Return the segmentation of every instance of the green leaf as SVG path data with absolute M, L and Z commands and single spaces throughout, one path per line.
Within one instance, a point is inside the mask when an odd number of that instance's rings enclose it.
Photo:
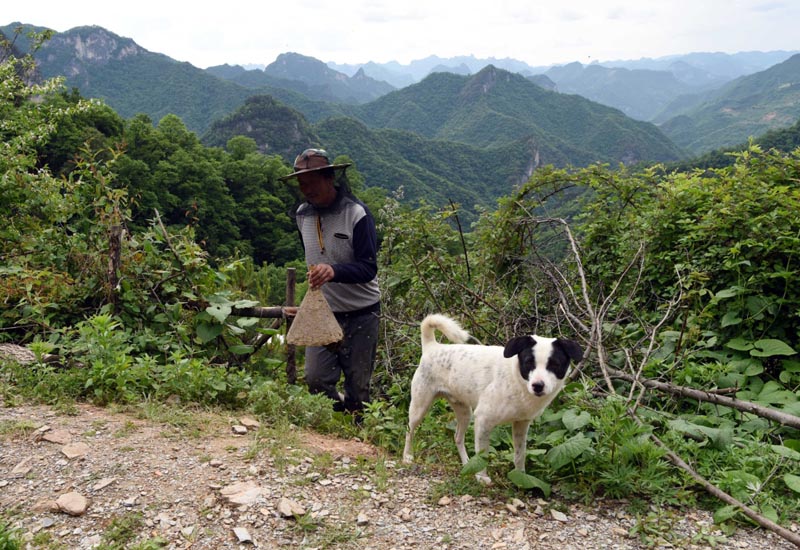
M 785 390 L 781 385 L 774 381 L 770 381 L 765 384 L 756 398 L 755 401 L 761 404 L 771 405 L 778 404 L 789 404 L 797 401 L 797 399 L 793 392 Z
M 473 475 L 485 470 L 488 464 L 487 460 L 482 456 L 480 455 L 476 455 L 471 458 L 468 461 L 461 469 L 461 475 Z
M 729 506 L 725 506 L 718 509 L 714 512 L 713 517 L 715 523 L 720 524 L 726 521 L 735 517 L 739 510 L 739 508 L 730 504 Z
M 726 327 L 740 324 L 742 321 L 738 310 L 730 310 L 722 317 L 721 322 L 721 327 Z
M 730 298 L 738 296 L 741 292 L 740 288 L 734 287 L 729 288 L 721 290 L 722 291 L 717 292 L 714 298 L 715 300 L 724 299 Z
M 205 323 L 200 323 L 197 327 L 197 334 L 200 339 L 201 343 L 205 344 L 206 343 L 214 339 L 221 334 L 223 329 L 222 325 Z
M 537 488 L 541 490 L 546 498 L 551 494 L 551 485 L 544 481 L 519 470 L 515 469 L 508 473 L 507 477 L 515 486 L 524 489 L 528 489 Z
M 251 353 L 254 351 L 254 347 L 250 345 L 239 344 L 241 345 L 234 345 L 229 348 L 231 352 L 237 355 L 243 355 Z
M 573 461 L 591 446 L 592 441 L 582 433 L 577 434 L 563 443 L 551 449 L 547 454 L 547 458 L 552 468 L 556 470 Z
M 230 315 L 231 311 L 231 306 L 228 304 L 217 304 L 208 306 L 205 311 L 214 318 L 221 324 L 225 322 L 226 318 Z
M 747 351 L 753 348 L 753 343 L 749 342 L 742 338 L 734 338 L 724 345 L 731 349 L 742 351 Z
M 785 484 L 793 491 L 800 494 L 800 476 L 795 475 L 786 473 L 783 477 Z
M 236 320 L 236 324 L 242 328 L 246 328 L 255 325 L 259 320 L 258 318 L 250 317 L 241 317 Z
M 783 457 L 791 459 L 800 461 L 800 452 L 785 446 L 781 445 L 771 445 L 772 450 Z
M 585 411 L 578 411 L 574 409 L 568 409 L 564 414 L 562 418 L 562 422 L 567 429 L 571 431 L 575 431 L 578 430 L 591 422 L 591 415 Z
M 750 350 L 750 355 L 758 357 L 769 357 L 777 355 L 785 355 L 783 356 L 793 355 L 797 352 L 788 345 L 781 341 L 776 339 L 763 339 L 755 342 L 753 346 L 757 349 Z

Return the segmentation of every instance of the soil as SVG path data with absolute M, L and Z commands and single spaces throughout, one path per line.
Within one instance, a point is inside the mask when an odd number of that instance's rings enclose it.
M 84 549 L 101 548 L 248 549 L 252 548 L 455 549 L 581 549 L 696 548 L 782 550 L 796 547 L 778 536 L 763 530 L 741 528 L 729 536 L 722 535 L 707 511 L 653 510 L 662 520 L 653 524 L 650 544 L 636 532 L 637 520 L 622 503 L 600 500 L 588 506 L 543 499 L 520 491 L 515 498 L 489 489 L 476 496 L 448 491 L 459 472 L 430 466 L 405 465 L 370 444 L 299 430 L 289 430 L 276 439 L 277 431 L 246 418 L 231 418 L 208 412 L 197 412 L 188 423 L 177 418 L 156 421 L 144 419 L 145 414 L 82 405 L 65 412 L 38 405 L 4 406 L 0 403 L 0 519 L 9 523 L 30 548 Z

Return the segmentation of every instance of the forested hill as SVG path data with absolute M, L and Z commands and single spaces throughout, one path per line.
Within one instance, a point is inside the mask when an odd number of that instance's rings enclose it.
M 761 72 L 739 78 L 727 84 L 698 106 L 689 109 L 665 122 L 662 127 L 667 135 L 680 146 L 695 154 L 744 142 L 751 136 L 757 136 L 771 130 L 789 126 L 800 118 L 800 54 L 796 54 L 785 61 Z
M 635 121 L 618 110 L 595 103 L 579 96 L 561 94 L 541 88 L 522 76 L 488 65 L 482 71 L 470 77 L 446 73 L 434 73 L 419 83 L 386 95 L 370 103 L 356 107 L 351 110 L 370 126 L 401 129 L 415 132 L 426 137 L 470 144 L 483 147 L 507 145 L 517 140 L 529 137 L 557 148 L 562 144 L 590 154 L 596 160 L 632 163 L 643 161 L 665 161 L 679 159 L 682 153 L 659 129 L 650 123 Z M 571 154 L 569 162 L 580 163 Z

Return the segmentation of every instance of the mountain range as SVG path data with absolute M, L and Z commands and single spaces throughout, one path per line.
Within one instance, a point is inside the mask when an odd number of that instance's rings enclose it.
M 83 96 L 101 98 L 125 119 L 144 112 L 156 123 L 166 114 L 175 114 L 207 144 L 223 146 L 232 135 L 250 135 L 263 151 L 289 158 L 311 143 L 349 154 L 371 184 L 394 190 L 401 186 L 412 196 L 442 198 L 457 195 L 460 200 L 486 203 L 525 180 L 539 164 L 584 165 L 594 162 L 625 163 L 673 161 L 724 145 L 746 141 L 749 132 L 789 126 L 798 118 L 796 94 L 800 80 L 800 55 L 792 57 L 790 52 L 751 52 L 747 54 L 697 54 L 611 66 L 573 64 L 539 69 L 514 60 L 479 60 L 469 56 L 447 59 L 432 57 L 413 64 L 413 72 L 395 63 L 344 67 L 289 52 L 262 69 L 223 65 L 204 70 L 143 49 L 134 42 L 100 27 L 86 26 L 55 34 L 35 55 L 42 78 L 64 75 L 67 86 L 77 88 Z M 11 36 L 19 22 L 0 28 L 4 35 Z M 27 52 L 25 38 L 18 37 L 15 47 Z M 660 128 L 647 120 L 659 120 Z

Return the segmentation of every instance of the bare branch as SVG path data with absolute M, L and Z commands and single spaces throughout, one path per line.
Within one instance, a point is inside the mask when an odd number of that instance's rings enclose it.
M 614 378 L 640 384 L 646 387 L 675 395 L 679 395 L 700 401 L 721 405 L 762 417 L 796 429 L 800 429 L 800 417 L 765 407 L 749 401 L 745 401 L 706 391 L 671 384 L 650 379 L 641 379 L 634 376 L 611 368 L 608 373 Z

